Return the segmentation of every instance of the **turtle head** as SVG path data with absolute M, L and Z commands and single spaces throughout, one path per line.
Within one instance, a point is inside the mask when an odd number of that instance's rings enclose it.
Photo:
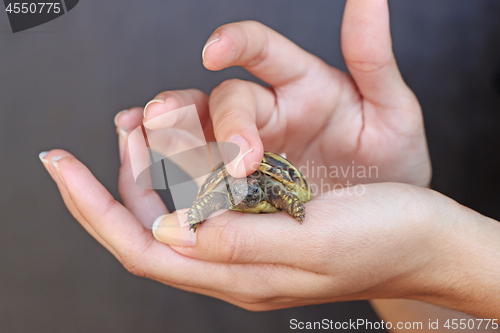
M 252 208 L 257 206 L 262 200 L 263 196 L 263 192 L 261 189 L 257 180 L 252 178 L 242 178 L 234 179 L 231 183 L 230 187 L 231 191 L 231 202 L 233 206 L 242 209 Z

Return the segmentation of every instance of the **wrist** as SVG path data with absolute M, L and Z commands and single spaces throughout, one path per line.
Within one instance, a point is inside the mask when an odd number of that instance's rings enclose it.
M 429 231 L 434 233 L 432 238 L 436 245 L 432 247 L 432 261 L 417 277 L 420 282 L 415 284 L 417 287 L 409 298 L 414 298 L 487 318 L 499 318 L 500 302 L 498 296 L 500 292 L 500 223 L 459 204 L 453 200 L 433 191 L 429 191 L 435 197 L 430 204 L 428 212 L 429 221 L 436 226 Z

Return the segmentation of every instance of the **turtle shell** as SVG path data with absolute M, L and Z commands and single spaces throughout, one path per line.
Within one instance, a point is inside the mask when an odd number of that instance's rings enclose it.
M 250 177 L 261 179 L 262 174 L 272 182 L 276 181 L 281 183 L 288 190 L 296 195 L 304 203 L 309 201 L 313 198 L 310 185 L 302 173 L 286 159 L 279 155 L 271 152 L 264 152 L 263 160 L 258 168 Z M 226 193 L 233 178 L 227 171 L 223 163 L 221 163 L 215 167 L 213 171 L 208 177 L 198 191 L 197 199 L 213 191 L 220 191 Z M 263 201 L 255 207 L 250 209 L 241 210 L 237 208 L 230 209 L 254 213 L 269 213 L 278 211 L 279 210 L 265 201 Z
M 307 180 L 301 172 L 292 164 L 288 160 L 277 154 L 270 152 L 265 152 L 262 163 L 257 170 L 260 171 L 268 176 L 273 178 L 282 183 L 285 187 L 298 196 L 303 203 L 310 201 L 313 197 L 311 192 L 311 188 Z

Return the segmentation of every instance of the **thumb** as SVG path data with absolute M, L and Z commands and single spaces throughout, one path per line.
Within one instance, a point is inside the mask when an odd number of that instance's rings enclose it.
M 324 224 L 325 220 L 317 217 L 324 213 L 325 208 L 312 201 L 307 206 L 308 215 L 303 225 L 299 224 L 296 220 L 284 212 L 264 215 L 244 213 L 232 211 L 222 211 L 212 215 L 193 233 L 185 223 L 187 216 L 183 210 L 172 214 L 161 216 L 155 221 L 153 228 L 153 234 L 158 241 L 169 245 L 177 252 L 188 257 L 214 262 L 230 264 L 260 263 L 279 264 L 294 266 L 299 266 L 305 269 L 313 269 L 317 265 L 309 259 L 318 256 L 321 250 L 318 246 L 318 240 L 329 239 L 330 233 L 325 231 Z M 315 200 L 325 204 L 324 200 Z

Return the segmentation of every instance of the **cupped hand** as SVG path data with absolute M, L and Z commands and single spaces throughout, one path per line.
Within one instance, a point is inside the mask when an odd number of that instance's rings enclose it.
M 392 51 L 387 0 L 349 0 L 346 5 L 342 28 L 342 51 L 350 75 L 334 68 L 315 56 L 305 51 L 280 34 L 257 22 L 248 21 L 224 25 L 214 32 L 203 49 L 204 66 L 211 70 L 219 70 L 232 66 L 242 66 L 271 86 L 265 87 L 255 83 L 236 79 L 226 81 L 213 90 L 209 98 L 197 90 L 165 92 L 158 96 L 159 103 L 149 104 L 144 116 L 148 119 L 171 109 L 182 101 L 180 107 L 191 101 L 197 105 L 208 141 L 214 138 L 220 142 L 232 142 L 240 146 L 243 158 L 232 163 L 228 169 L 236 177 L 251 174 L 260 163 L 264 150 L 283 153 L 298 167 L 308 166 L 310 172 L 306 175 L 312 183 L 347 184 L 392 181 L 424 186 L 429 184 L 431 172 L 420 106 L 414 95 L 404 82 L 400 74 Z M 374 167 L 378 171 L 370 175 L 340 172 L 351 167 Z
M 168 246 L 156 240 L 146 225 L 167 211 L 156 192 L 136 187 L 131 172 L 130 158 L 124 148 L 123 164 L 120 171 L 120 193 L 127 208 L 116 201 L 81 162 L 65 151 L 53 150 L 43 157 L 44 164 L 56 182 L 68 208 L 76 219 L 132 273 L 183 289 L 216 297 L 250 310 L 264 310 L 336 301 L 380 297 L 408 297 L 415 293 L 432 292 L 431 287 L 437 287 L 432 278 L 436 271 L 444 269 L 450 260 L 440 247 L 445 225 L 436 222 L 443 218 L 432 209 L 447 200 L 435 192 L 415 186 L 389 183 L 357 186 L 325 194 L 306 204 L 308 219 L 302 226 L 285 213 L 270 214 L 266 216 L 229 211 L 205 222 L 194 235 L 185 228 L 172 236 L 169 226 L 175 229 L 174 215 L 167 215 L 156 224 L 156 237 L 174 237 L 162 240 L 173 244 Z M 122 122 L 140 111 L 130 110 Z

